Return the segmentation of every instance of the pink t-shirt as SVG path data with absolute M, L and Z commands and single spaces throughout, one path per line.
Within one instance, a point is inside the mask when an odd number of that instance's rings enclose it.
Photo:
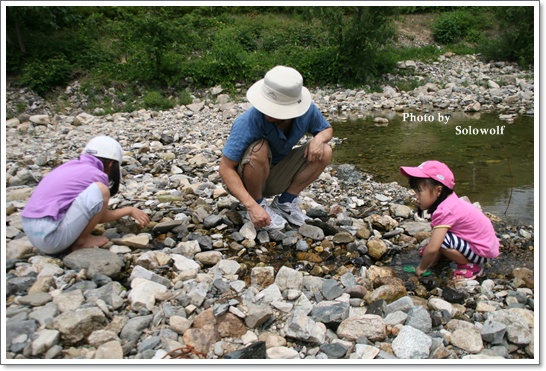
M 80 193 L 84 191 L 89 185 L 96 182 L 100 182 L 108 186 L 108 175 L 103 171 L 104 167 L 101 161 L 92 155 L 81 155 L 79 159 L 73 159 L 59 166 L 43 177 L 30 198 L 21 214 L 22 216 L 30 218 L 41 218 L 47 216 L 53 217 L 54 221 L 62 218 L 72 203 Z
M 441 203 L 433 214 L 431 224 L 432 228 L 445 227 L 449 228 L 449 232 L 466 241 L 477 255 L 487 258 L 496 258 L 499 254 L 499 242 L 492 224 L 482 211 L 472 204 L 459 198 L 454 192 Z

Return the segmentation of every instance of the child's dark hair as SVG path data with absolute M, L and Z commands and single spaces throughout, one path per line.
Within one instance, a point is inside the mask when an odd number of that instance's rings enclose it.
M 119 162 L 114 160 L 100 157 L 96 157 L 103 163 L 105 170 L 110 162 L 112 164 L 108 173 L 109 185 L 110 196 L 113 196 L 118 193 L 121 179 L 120 178 L 120 166 Z
M 427 178 L 409 177 L 409 186 L 414 190 L 422 190 L 423 186 L 425 188 L 432 189 L 437 186 L 441 186 L 442 188 L 440 195 L 436 201 L 427 211 L 432 215 L 437 208 L 447 197 L 453 193 L 453 190 L 449 188 L 441 183 L 431 178 Z M 422 216 L 422 211 L 419 207 L 418 214 L 420 216 Z

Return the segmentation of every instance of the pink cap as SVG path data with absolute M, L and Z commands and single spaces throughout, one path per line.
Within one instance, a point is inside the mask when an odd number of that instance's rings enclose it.
M 401 167 L 400 170 L 401 174 L 407 177 L 431 178 L 441 183 L 447 187 L 453 189 L 455 185 L 454 175 L 447 165 L 441 162 L 434 160 L 430 160 L 424 162 L 420 165 L 416 167 Z

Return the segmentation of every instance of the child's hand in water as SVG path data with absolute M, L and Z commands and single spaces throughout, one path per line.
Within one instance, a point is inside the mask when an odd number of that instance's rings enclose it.
M 416 270 L 416 274 L 419 278 L 419 276 L 423 277 L 427 276 L 431 274 L 431 272 L 427 270 L 422 270 L 419 265 Z
M 420 269 L 418 267 L 417 269 L 413 266 L 404 266 L 403 270 L 406 272 L 410 273 L 414 273 L 415 272 L 417 276 L 421 276 L 423 277 L 427 276 L 431 274 L 431 272 L 427 270 L 428 271 L 421 271 L 418 273 L 416 272 Z

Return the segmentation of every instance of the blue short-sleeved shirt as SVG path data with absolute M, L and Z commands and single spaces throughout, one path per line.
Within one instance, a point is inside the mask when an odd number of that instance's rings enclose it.
M 331 126 L 313 102 L 310 107 L 304 115 L 293 119 L 292 128 L 288 137 L 286 137 L 283 131 L 274 124 L 266 120 L 265 115 L 253 107 L 235 119 L 225 146 L 222 153 L 228 158 L 236 162 L 240 162 L 245 151 L 252 142 L 264 138 L 268 141 L 272 154 L 272 163 L 276 164 L 289 154 L 292 149 L 306 133 L 315 135 Z

